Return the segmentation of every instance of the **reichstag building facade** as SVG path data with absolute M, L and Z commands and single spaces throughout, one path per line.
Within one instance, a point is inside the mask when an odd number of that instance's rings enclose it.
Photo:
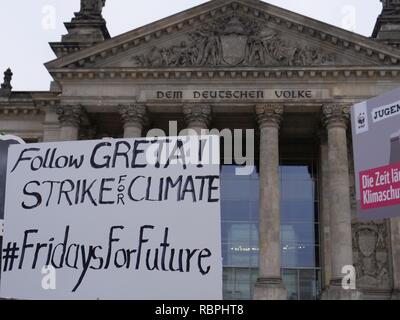
M 353 104 L 384 93 L 400 86 L 400 0 L 382 0 L 383 9 L 370 38 L 356 34 L 257 0 L 214 0 L 115 37 L 110 37 L 102 12 L 106 0 L 81 0 L 81 8 L 66 26 L 67 31 L 60 42 L 49 43 L 57 58 L 45 64 L 53 79 L 49 91 L 42 92 L 12 91 L 12 70 L 6 70 L 0 93 L 0 132 L 21 136 L 27 142 L 78 140 L 145 136 L 150 129 L 159 128 L 168 132 L 170 121 L 176 121 L 179 129 L 255 129 L 254 171 L 249 175 L 235 175 L 241 165 L 222 152 L 221 179 L 222 239 L 225 299 L 400 299 L 400 219 L 366 222 L 357 221 L 356 212 L 353 161 L 349 111 Z M 356 290 L 345 290 L 342 286 L 342 267 L 353 265 L 356 271 Z M 244 154 L 249 142 L 243 138 L 240 147 Z

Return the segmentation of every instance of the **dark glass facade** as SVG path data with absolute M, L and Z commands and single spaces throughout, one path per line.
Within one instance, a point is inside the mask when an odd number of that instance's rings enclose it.
M 288 299 L 314 299 L 318 296 L 320 289 L 319 242 L 317 178 L 316 164 L 312 161 L 303 160 L 291 161 L 282 160 L 280 168 L 281 182 L 281 237 L 282 273 L 284 282 L 288 292 Z M 259 248 L 258 243 L 259 189 L 259 178 L 258 169 L 254 170 L 252 175 L 242 176 L 235 174 L 236 166 L 221 166 L 222 244 L 224 275 L 224 299 L 251 299 L 253 286 L 258 276 L 258 262 Z
M 288 292 L 288 299 L 299 300 L 297 299 L 305 300 L 316 299 L 319 295 L 321 278 L 319 253 L 320 251 L 319 230 L 318 175 L 317 166 L 315 162 L 311 160 L 282 160 L 280 169 L 281 183 L 281 240 L 282 274 L 285 285 Z
M 242 299 L 251 299 L 252 295 L 252 284 L 254 284 L 258 276 L 258 261 L 259 249 L 258 240 L 259 176 L 255 170 L 251 176 L 240 176 L 235 174 L 236 166 L 222 166 L 221 175 L 222 239 L 222 245 L 224 272 L 224 298 L 233 300 Z

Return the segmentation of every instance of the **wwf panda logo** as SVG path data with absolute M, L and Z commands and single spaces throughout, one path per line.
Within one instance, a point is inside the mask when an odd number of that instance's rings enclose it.
M 358 121 L 359 125 L 364 125 L 365 123 L 365 119 L 366 121 L 365 117 L 365 113 L 361 113 L 358 117 Z
M 368 114 L 367 105 L 364 103 L 356 105 L 355 104 L 355 109 L 352 118 L 352 126 L 353 126 L 355 130 L 355 134 L 359 134 L 364 133 L 369 131 L 369 125 Z
M 357 120 L 358 123 L 360 128 L 364 127 L 364 126 L 366 122 L 366 120 L 365 113 L 360 113 Z

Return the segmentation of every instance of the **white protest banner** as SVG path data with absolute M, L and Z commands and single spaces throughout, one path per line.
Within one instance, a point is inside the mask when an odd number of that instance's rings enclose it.
M 10 145 L 17 144 L 26 144 L 20 137 L 12 135 L 6 135 L 0 134 L 0 254 L 2 250 L 3 235 L 4 231 L 4 212 L 5 196 L 6 178 L 7 166 L 8 150 Z M 0 285 L 1 283 L 1 276 L 2 264 L 0 258 Z
M 143 300 L 176 299 L 192 300 L 203 299 L 222 299 L 222 273 L 219 176 L 219 141 L 217 136 L 192 136 L 52 143 L 11 146 L 9 150 L 5 208 L 5 230 L 2 256 L 3 274 L 1 289 L 1 297 L 23 299 L 139 299 Z
M 2 220 L 4 216 L 4 204 L 5 192 L 6 170 L 7 164 L 8 150 L 9 146 L 15 144 L 25 144 L 25 142 L 19 137 L 12 135 L 4 135 L 0 134 L 0 219 Z M 1 267 L 1 262 L 0 265 Z

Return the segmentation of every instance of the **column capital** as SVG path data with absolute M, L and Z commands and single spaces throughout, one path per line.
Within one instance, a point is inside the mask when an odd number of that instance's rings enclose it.
M 61 106 L 57 108 L 57 112 L 61 126 L 68 126 L 77 127 L 81 124 L 84 113 L 84 109 L 82 106 L 78 105 L 73 105 L 75 106 Z
M 328 128 L 329 127 L 337 126 L 347 128 L 349 122 L 350 116 L 350 106 L 346 104 L 328 104 L 323 106 L 322 110 L 323 116 L 323 121 L 324 125 Z
M 281 123 L 284 111 L 283 105 L 277 104 L 259 104 L 261 105 L 256 105 L 255 110 L 256 115 L 258 124 L 259 124 L 260 128 L 271 126 L 279 128 Z
M 185 120 L 189 128 L 191 126 L 196 126 L 200 127 L 207 128 L 210 126 L 211 120 L 212 109 L 210 105 L 200 104 L 189 104 L 183 106 L 183 112 Z
M 143 127 L 147 124 L 148 120 L 147 107 L 143 104 L 129 104 L 127 105 L 119 105 L 118 108 L 120 114 L 125 126 L 128 126 L 133 124 L 137 124 Z

